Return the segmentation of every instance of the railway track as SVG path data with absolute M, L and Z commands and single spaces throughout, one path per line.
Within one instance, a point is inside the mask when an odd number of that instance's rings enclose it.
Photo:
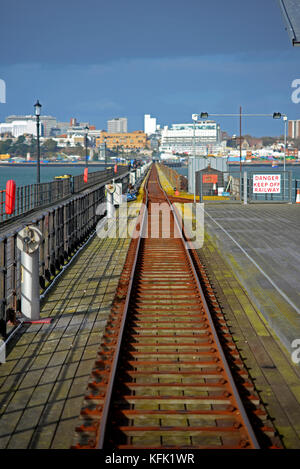
M 170 223 L 163 225 L 161 215 L 157 217 L 157 203 L 168 202 L 167 196 L 160 186 L 156 167 L 152 166 L 147 182 L 144 200 L 148 210 L 142 210 L 138 226 L 143 235 L 132 240 L 100 349 L 92 374 L 81 412 L 82 423 L 76 430 L 75 448 L 161 449 L 244 448 L 276 447 L 273 427 L 268 424 L 266 414 L 231 337 L 203 267 L 187 248 L 182 236 L 176 213 L 169 209 Z M 254 431 L 253 421 L 259 421 Z

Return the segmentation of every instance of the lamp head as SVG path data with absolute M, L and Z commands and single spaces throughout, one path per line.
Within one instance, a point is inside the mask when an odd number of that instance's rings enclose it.
M 35 114 L 36 116 L 40 116 L 40 113 L 42 105 L 38 102 L 40 101 L 38 99 L 34 106 L 35 110 Z

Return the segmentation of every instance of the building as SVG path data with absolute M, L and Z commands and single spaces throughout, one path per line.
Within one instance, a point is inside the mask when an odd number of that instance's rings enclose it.
M 167 153 L 175 153 L 193 155 L 207 155 L 219 151 L 221 142 L 221 133 L 219 124 L 213 121 L 203 121 L 198 123 L 178 124 L 173 124 L 170 129 L 166 125 L 162 131 L 161 136 L 160 152 Z
M 142 131 L 136 131 L 128 133 L 120 132 L 116 132 L 112 133 L 104 131 L 101 131 L 100 137 L 96 138 L 96 146 L 99 147 L 105 143 L 107 148 L 111 150 L 123 149 L 125 150 L 140 149 L 145 149 L 148 145 L 147 135 Z
M 127 131 L 127 118 L 113 118 L 115 119 L 108 120 L 107 123 L 107 129 L 108 133 L 126 133 Z
M 288 137 L 291 138 L 300 138 L 300 120 L 289 120 L 288 123 Z
M 27 121 L 20 120 L 16 120 L 9 123 L 1 123 L 0 126 L 0 135 L 3 134 L 10 134 L 14 137 L 18 137 L 25 134 L 30 134 L 34 136 L 38 135 L 37 134 L 37 130 L 36 121 L 27 120 Z
M 193 194 L 195 190 L 195 185 L 196 175 L 198 171 L 204 170 L 208 168 L 222 172 L 228 172 L 227 158 L 205 157 L 200 157 L 196 158 L 189 158 L 188 165 L 188 191 Z
M 56 118 L 55 118 L 51 116 L 45 116 L 40 116 L 40 120 L 42 132 L 41 134 L 46 137 L 50 137 L 52 128 L 56 128 L 58 123 L 57 122 Z M 6 118 L 6 123 L 11 123 L 15 121 L 19 121 L 34 122 L 36 126 L 36 116 L 34 115 L 24 115 L 26 116 L 18 115 L 11 115 Z
M 156 118 L 151 117 L 151 115 L 150 114 L 146 114 L 145 116 L 144 114 L 144 133 L 148 135 L 149 136 L 155 134 L 156 132 L 157 127 Z

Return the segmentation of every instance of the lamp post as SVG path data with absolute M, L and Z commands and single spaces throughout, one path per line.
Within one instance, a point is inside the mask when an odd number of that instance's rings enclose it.
M 287 123 L 288 119 L 287 115 L 282 113 L 277 112 L 273 114 L 273 118 L 276 119 L 281 119 L 282 116 L 284 123 L 284 166 L 283 185 L 283 199 L 285 199 L 285 185 L 286 187 L 285 180 L 286 164 L 286 160 L 287 140 Z
M 274 112 L 273 114 L 242 114 L 242 107 L 240 107 L 240 111 L 239 114 L 209 114 L 206 112 L 202 112 L 200 115 L 202 119 L 206 119 L 210 116 L 227 117 L 239 117 L 240 137 L 239 135 L 240 145 L 240 191 L 241 191 L 242 171 L 242 117 L 271 117 L 274 119 L 280 119 L 282 116 L 282 114 L 278 112 Z M 240 199 L 241 197 L 241 192 L 240 193 Z
M 195 140 L 195 131 L 196 121 L 198 120 L 198 116 L 197 114 L 193 114 L 192 116 L 193 122 L 193 149 L 194 169 L 193 173 L 194 179 L 194 203 L 196 203 L 196 170 L 195 172 L 196 166 L 196 159 Z M 201 195 L 200 193 L 200 197 L 201 199 Z
M 287 125 L 288 117 L 284 114 L 283 113 L 284 129 L 284 173 L 286 169 L 286 160 L 287 142 Z
M 34 104 L 36 118 L 37 132 L 37 184 L 41 183 L 40 182 L 40 114 L 42 105 L 38 102 L 40 101 L 38 99 L 35 105 Z
M 105 165 L 105 170 L 107 165 L 107 161 L 106 146 L 106 137 L 104 137 L 104 151 Z
M 88 167 L 88 134 L 89 128 L 87 125 L 85 128 L 85 167 Z

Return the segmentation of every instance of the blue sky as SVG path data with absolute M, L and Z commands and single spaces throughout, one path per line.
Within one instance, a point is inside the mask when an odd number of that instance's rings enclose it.
M 292 103 L 292 81 L 300 77 L 300 49 L 291 46 L 276 0 L 227 1 L 177 0 L 133 0 L 108 2 L 100 0 L 42 2 L 34 0 L 11 0 L 1 5 L 0 50 L 0 79 L 5 79 L 7 90 L 6 104 L 0 104 L 0 120 L 13 113 L 30 114 L 38 97 L 43 105 L 43 113 L 53 115 L 62 121 L 73 117 L 96 124 L 97 128 L 106 128 L 106 121 L 112 117 L 127 116 L 129 130 L 143 129 L 143 114 L 149 113 L 156 117 L 161 125 L 191 121 L 191 115 L 203 111 L 214 113 L 236 113 L 241 104 L 245 113 L 271 113 L 278 110 L 292 118 L 300 118 L 300 104 Z M 278 135 L 283 133 L 283 123 L 267 118 L 249 118 L 243 122 L 244 132 L 258 135 Z M 223 129 L 238 134 L 238 118 L 224 118 L 219 120 Z

